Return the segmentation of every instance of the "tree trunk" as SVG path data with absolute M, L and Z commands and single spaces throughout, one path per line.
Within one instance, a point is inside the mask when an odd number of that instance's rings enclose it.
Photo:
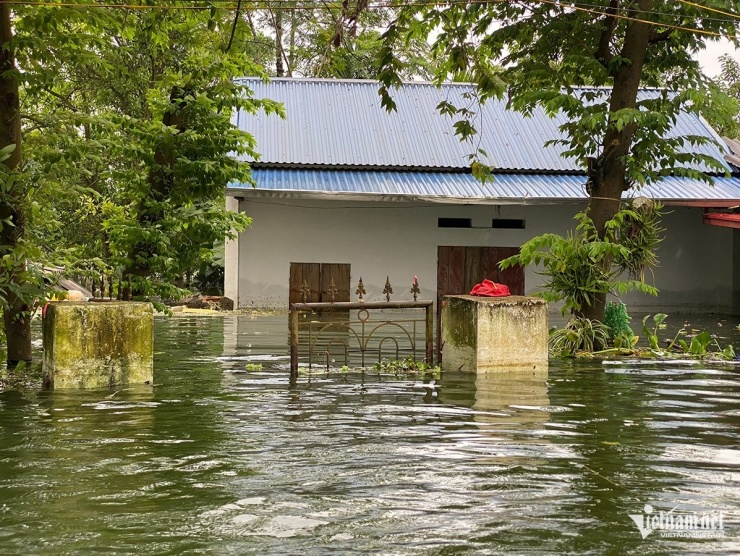
M 15 144 L 15 149 L 3 163 L 12 174 L 19 167 L 21 160 L 21 130 L 19 108 L 19 88 L 12 45 L 13 37 L 10 6 L 5 3 L 0 3 L 0 149 Z M 25 220 L 23 211 L 24 189 L 23 181 L 18 180 L 0 203 L 0 222 L 10 221 L 13 226 L 0 224 L 0 257 L 10 253 L 12 265 L 7 278 L 16 285 L 21 286 L 25 279 L 26 263 L 24 257 L 17 258 L 15 251 L 24 237 Z M 31 362 L 30 309 L 26 302 L 10 291 L 5 291 L 7 306 L 3 312 L 7 350 L 8 369 L 15 368 L 20 361 Z
M 281 77 L 285 76 L 283 46 L 282 42 L 283 38 L 283 17 L 282 10 L 277 9 L 274 16 L 275 34 L 275 46 L 276 76 Z
M 148 177 L 149 191 L 144 199 L 139 203 L 137 208 L 139 225 L 143 227 L 151 227 L 162 219 L 163 215 L 161 203 L 171 196 L 174 185 L 174 179 L 173 172 L 177 156 L 174 140 L 174 136 L 166 135 L 157 147 L 154 154 L 154 165 L 151 169 Z M 176 128 L 178 134 L 183 133 L 186 127 L 183 111 L 187 102 L 183 99 L 192 92 L 175 85 L 170 92 L 170 109 L 164 113 L 163 122 L 165 126 Z M 133 247 L 129 257 L 132 262 L 125 272 L 126 275 L 143 278 L 152 275 L 152 269 L 149 263 L 156 255 L 154 245 L 142 242 Z M 124 293 L 136 295 L 143 293 L 129 283 Z
M 588 170 L 590 194 L 588 213 L 600 237 L 604 238 L 606 231 L 606 224 L 619 211 L 622 193 L 628 190 L 630 186 L 626 179 L 625 157 L 629 152 L 636 129 L 636 125 L 629 125 L 619 130 L 610 124 L 604 137 L 601 154 L 593 163 Z M 626 108 L 635 108 L 644 63 L 652 32 L 652 25 L 635 21 L 630 24 L 626 31 L 624 44 L 619 56 L 626 61 L 620 64 L 615 76 L 610 98 L 610 113 Z M 607 294 L 596 295 L 595 304 L 583 308 L 581 312 L 584 317 L 603 322 Z M 652 0 L 639 0 L 639 7 L 641 12 L 649 12 L 652 7 Z M 610 260 L 605 263 L 611 267 Z

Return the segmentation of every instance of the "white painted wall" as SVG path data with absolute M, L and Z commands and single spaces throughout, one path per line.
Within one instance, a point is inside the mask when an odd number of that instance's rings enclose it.
M 664 216 L 663 225 L 666 230 L 666 236 L 659 249 L 660 267 L 655 270 L 655 284 L 661 292 L 656 300 L 643 296 L 639 303 L 635 303 L 635 295 L 626 296 L 626 304 L 633 305 L 655 306 L 670 312 L 688 311 L 703 312 L 711 311 L 732 312 L 733 287 L 733 229 L 706 225 L 702 223 L 702 209 L 687 207 L 668 207 L 669 213 Z
M 224 280 L 224 296 L 232 300 L 238 305 L 239 291 L 239 238 L 232 240 L 226 240 L 225 245 Z M 233 212 L 239 212 L 239 201 L 234 197 L 230 196 L 226 196 L 225 203 L 226 210 Z
M 434 299 L 436 295 L 436 258 L 438 245 L 497 246 L 518 246 L 531 237 L 547 232 L 563 233 L 574 226 L 573 215 L 583 207 L 582 203 L 525 206 L 517 205 L 443 205 L 431 203 L 397 203 L 252 198 L 241 201 L 240 208 L 253 218 L 252 227 L 241 234 L 239 245 L 239 306 L 287 307 L 289 262 L 327 262 L 352 264 L 352 292 L 361 275 L 368 292 L 367 299 L 381 299 L 385 278 L 389 275 L 395 291 L 393 299 L 412 299 L 409 290 L 414 275 L 418 276 L 423 298 Z M 703 226 L 701 210 L 679 207 L 666 217 L 667 237 L 660 250 L 663 265 L 655 271 L 655 283 L 662 293 L 658 299 L 642 294 L 629 294 L 625 300 L 631 307 L 658 307 L 662 310 L 731 310 L 733 270 L 732 257 L 732 230 Z M 525 218 L 526 230 L 491 229 L 491 218 Z M 437 221 L 441 217 L 472 218 L 473 229 L 438 228 Z M 535 292 L 544 279 L 530 267 L 525 272 L 526 293 Z

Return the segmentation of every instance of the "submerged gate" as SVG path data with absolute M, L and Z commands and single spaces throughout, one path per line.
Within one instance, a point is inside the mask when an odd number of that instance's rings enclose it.
M 413 301 L 389 301 L 392 288 L 387 281 L 385 291 L 387 302 L 367 302 L 363 300 L 364 288 L 361 278 L 357 290 L 360 302 L 302 302 L 290 304 L 290 362 L 291 376 L 296 376 L 300 361 L 306 363 L 309 369 L 319 365 L 328 368 L 333 364 L 339 366 L 357 364 L 363 367 L 387 357 L 398 359 L 409 357 L 432 364 L 434 359 L 433 338 L 434 317 L 433 302 L 415 300 L 419 291 L 417 282 L 412 285 Z

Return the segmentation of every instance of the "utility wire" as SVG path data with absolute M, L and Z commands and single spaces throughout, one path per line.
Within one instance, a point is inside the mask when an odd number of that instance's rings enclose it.
M 677 13 L 674 12 L 670 13 L 654 11 L 641 11 L 640 13 L 644 15 L 652 15 L 681 20 L 685 19 L 685 14 Z M 735 24 L 732 18 L 740 17 L 733 14 L 727 14 L 732 15 L 731 19 L 705 16 L 700 18 L 703 21 L 710 21 L 714 22 Z M 569 2 L 574 6 L 578 6 L 586 8 L 605 9 L 602 5 L 597 5 L 584 2 Z M 699 6 L 690 2 L 683 2 L 693 6 Z M 234 1 L 232 0 L 210 0 L 213 1 Z
M 690 6 L 702 9 L 708 11 L 728 16 L 734 19 L 740 19 L 740 14 L 730 12 L 692 2 L 688 0 L 678 0 L 679 2 L 684 4 Z
M 579 11 L 613 18 L 642 23 L 658 27 L 707 35 L 711 36 L 722 37 L 722 33 L 695 28 L 686 27 L 682 26 L 656 22 L 619 14 L 610 13 L 579 7 L 575 5 L 564 5 L 556 0 L 536 0 L 538 3 L 549 4 L 557 7 Z

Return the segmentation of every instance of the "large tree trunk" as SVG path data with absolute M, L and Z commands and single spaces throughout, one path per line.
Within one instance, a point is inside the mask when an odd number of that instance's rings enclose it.
M 620 130 L 610 125 L 604 137 L 601 154 L 588 169 L 590 193 L 588 213 L 594 224 L 599 235 L 603 238 L 606 232 L 606 224 L 619 211 L 622 193 L 629 189 L 630 185 L 626 179 L 625 157 L 628 153 L 636 130 L 635 125 L 629 125 Z M 635 21 L 627 28 L 624 44 L 619 56 L 624 59 L 616 73 L 610 99 L 610 113 L 626 108 L 635 108 L 644 62 L 652 32 L 652 25 Z M 603 321 L 606 301 L 606 294 L 597 295 L 594 305 L 583 307 L 581 312 L 583 316 L 595 320 Z M 652 6 L 652 0 L 639 0 L 640 11 L 648 12 Z
M 12 45 L 13 37 L 10 6 L 5 3 L 0 3 L 0 149 L 15 144 L 15 149 L 3 163 L 11 173 L 17 169 L 21 161 L 21 130 L 19 108 L 19 88 Z M 24 259 L 17 260 L 12 254 L 23 238 L 25 221 L 23 211 L 24 185 L 18 180 L 0 203 L 0 221 L 13 223 L 10 225 L 3 225 L 0 234 L 0 256 L 11 254 L 11 260 L 16 261 L 9 272 L 9 280 L 17 285 L 21 285 L 25 279 L 26 264 Z M 15 368 L 20 361 L 31 362 L 30 310 L 25 301 L 18 297 L 13 292 L 5 292 L 7 306 L 3 312 L 4 325 L 7 344 L 7 360 L 9 369 Z

